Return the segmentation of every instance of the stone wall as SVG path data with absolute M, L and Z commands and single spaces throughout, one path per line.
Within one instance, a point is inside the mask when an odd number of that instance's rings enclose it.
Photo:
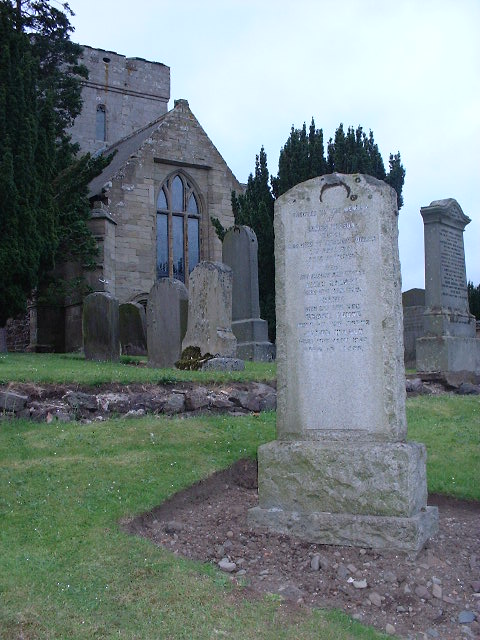
M 77 118 L 71 131 L 73 142 L 78 142 L 83 152 L 94 152 L 112 144 L 167 112 L 167 106 L 170 95 L 170 70 L 168 66 L 157 62 L 151 62 L 138 58 L 128 58 L 117 53 L 85 46 L 81 62 L 88 68 L 89 78 L 83 84 L 82 96 L 83 102 L 82 112 Z M 96 138 L 97 106 L 105 108 L 106 136 L 104 141 Z
M 30 322 L 29 313 L 21 314 L 8 320 L 6 325 L 7 341 L 7 349 L 11 352 L 24 352 L 30 343 Z

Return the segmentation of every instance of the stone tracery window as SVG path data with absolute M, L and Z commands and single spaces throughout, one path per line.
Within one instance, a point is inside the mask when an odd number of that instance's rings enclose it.
M 188 275 L 200 260 L 200 213 L 199 198 L 187 177 L 179 173 L 171 176 L 167 179 L 160 190 L 157 200 L 157 278 L 168 277 L 173 277 L 184 282 L 188 281 Z

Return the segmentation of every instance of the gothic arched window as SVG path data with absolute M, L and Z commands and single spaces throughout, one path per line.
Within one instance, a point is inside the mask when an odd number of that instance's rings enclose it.
M 190 273 L 200 260 L 200 209 L 198 196 L 188 178 L 181 174 L 174 174 L 167 179 L 160 190 L 157 200 L 157 278 L 168 277 L 173 277 L 184 282 L 189 279 L 185 275 Z

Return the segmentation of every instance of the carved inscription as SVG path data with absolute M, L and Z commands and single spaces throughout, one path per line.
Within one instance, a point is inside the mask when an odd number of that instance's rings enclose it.
M 300 211 L 293 213 L 298 225 L 305 225 L 302 241 L 288 243 L 287 248 L 293 260 L 301 270 L 299 274 L 299 304 L 297 310 L 298 323 L 296 333 L 301 351 L 309 352 L 361 354 L 367 347 L 372 337 L 371 318 L 367 308 L 365 293 L 367 278 L 364 263 L 371 264 L 371 259 L 365 261 L 366 254 L 376 250 L 379 233 L 371 219 L 366 205 L 355 205 L 342 208 L 322 209 L 318 211 Z
M 458 303 L 465 302 L 467 295 L 465 264 L 462 231 L 444 225 L 439 231 L 440 237 L 441 277 L 442 295 L 455 299 Z

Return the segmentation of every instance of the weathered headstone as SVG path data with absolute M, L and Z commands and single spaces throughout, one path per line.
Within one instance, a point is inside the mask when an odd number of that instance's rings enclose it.
M 461 371 L 480 373 L 480 341 L 476 339 L 475 318 L 469 311 L 465 263 L 463 232 L 470 220 L 463 212 L 456 200 L 452 199 L 432 201 L 429 206 L 420 208 L 424 223 L 425 260 L 425 312 L 424 316 L 425 336 L 417 340 L 417 370 L 423 372 L 439 372 L 443 373 Z
M 96 292 L 89 295 L 84 298 L 82 319 L 83 339 L 85 358 L 89 360 L 104 361 L 118 361 L 120 356 L 119 321 L 119 301 L 109 293 Z
M 416 340 L 424 335 L 425 289 L 414 288 L 404 292 L 402 296 L 404 335 L 404 359 L 406 367 L 416 368 Z
M 246 360 L 263 361 L 273 360 L 274 354 L 274 347 L 268 340 L 268 327 L 266 322 L 260 318 L 258 275 L 258 242 L 254 231 L 246 226 L 234 226 L 225 235 L 222 248 L 222 261 L 232 269 L 233 278 L 232 293 L 232 330 L 237 339 L 237 356 Z
M 176 361 L 180 358 L 182 341 L 187 327 L 188 301 L 188 293 L 184 284 L 178 280 L 171 278 L 162 278 L 154 284 L 148 297 L 147 306 L 147 332 L 148 362 L 149 366 L 165 368 L 173 367 Z
M 208 354 L 226 357 L 235 357 L 237 340 L 232 331 L 231 325 L 232 311 L 232 271 L 228 266 L 221 263 L 204 261 L 198 264 L 190 275 L 189 284 L 188 322 L 187 332 L 182 343 L 182 350 L 190 346 L 199 347 L 202 355 Z
M 275 213 L 277 349 L 277 440 L 259 447 L 259 506 L 249 511 L 250 522 L 278 532 L 296 535 L 311 542 L 392 549 L 417 550 L 437 528 L 437 508 L 426 507 L 426 455 L 424 445 L 406 441 L 405 388 L 403 357 L 401 289 L 398 243 L 396 193 L 384 183 L 365 175 L 331 174 L 298 185 L 276 200 Z
M 119 325 L 121 350 L 124 355 L 146 355 L 147 351 L 146 330 L 146 320 L 145 309 L 141 304 L 133 302 L 128 302 L 119 305 Z

